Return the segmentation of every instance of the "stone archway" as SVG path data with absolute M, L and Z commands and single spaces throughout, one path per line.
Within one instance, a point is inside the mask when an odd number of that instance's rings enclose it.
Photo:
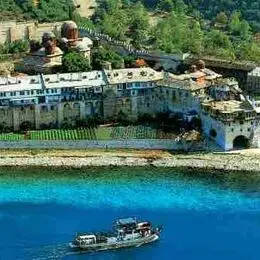
M 249 146 L 249 139 L 246 137 L 242 135 L 238 135 L 240 136 L 235 137 L 233 141 L 233 148 L 235 149 L 239 149 L 248 148 Z

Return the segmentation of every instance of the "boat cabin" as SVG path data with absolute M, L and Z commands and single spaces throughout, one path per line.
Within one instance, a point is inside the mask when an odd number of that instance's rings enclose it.
M 136 218 L 134 218 L 128 217 L 130 218 L 119 219 L 116 221 L 116 225 L 118 229 L 135 229 L 137 224 L 137 222 Z
M 96 242 L 96 236 L 94 235 L 81 235 L 77 236 L 76 240 L 80 245 L 95 244 Z
M 151 229 L 151 224 L 148 222 L 141 222 L 137 224 L 137 229 L 142 230 L 147 230 Z

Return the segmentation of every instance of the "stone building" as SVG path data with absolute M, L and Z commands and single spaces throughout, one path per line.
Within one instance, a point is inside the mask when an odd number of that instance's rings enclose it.
M 29 76 L 21 78 L 14 78 L 10 77 L 0 78 L 0 112 L 1 116 L 0 120 L 0 124 L 14 130 L 18 130 L 23 122 L 29 122 L 34 128 L 38 129 L 48 127 L 58 127 L 65 123 L 72 125 L 79 119 L 86 119 L 87 116 L 103 113 L 102 100 L 102 88 L 107 84 L 105 83 L 102 70 L 83 73 L 54 75 L 47 75 Z
M 25 57 L 23 61 L 24 65 L 24 70 L 28 72 L 36 72 L 49 73 L 54 72 L 55 68 L 59 68 L 62 64 L 63 51 L 58 47 L 56 43 L 56 39 L 55 35 L 51 32 L 47 32 L 43 34 L 41 45 L 41 48 L 35 51 L 31 48 L 31 52 Z
M 41 40 L 42 37 L 45 32 L 50 32 L 54 33 L 57 37 L 60 37 L 60 33 L 61 27 L 63 23 L 62 22 L 48 23 L 39 23 L 36 21 L 28 21 L 24 22 L 12 21 L 0 21 L 0 44 L 3 44 L 7 42 L 12 42 L 16 40 Z
M 155 95 L 156 90 L 155 89 L 158 81 L 163 79 L 164 75 L 163 72 L 157 72 L 149 68 L 144 68 L 140 69 L 130 69 L 108 70 L 104 71 L 108 85 L 104 90 L 104 98 L 103 102 L 104 106 L 104 116 L 107 118 L 111 118 L 118 114 L 120 110 L 129 115 L 129 117 L 133 119 L 137 119 L 140 114 L 150 113 L 151 114 L 156 112 L 156 107 L 154 106 L 156 98 Z
M 56 36 L 53 32 L 44 32 L 41 39 L 41 44 L 37 49 L 37 44 L 32 41 L 30 53 L 29 52 L 23 61 L 23 70 L 30 73 L 34 72 L 47 73 L 49 74 L 58 71 L 62 64 L 62 58 L 65 52 L 69 50 L 74 50 L 80 53 L 87 59 L 90 61 L 91 48 L 93 44 L 89 38 L 79 38 L 79 32 L 76 24 L 72 21 L 64 22 L 61 27 L 59 35 L 61 36 L 61 38 Z
M 181 75 L 176 75 L 155 71 L 150 68 L 135 68 L 133 69 L 108 70 L 77 73 L 55 74 L 19 77 L 0 77 L 0 124 L 10 129 L 19 130 L 22 124 L 29 122 L 36 129 L 51 127 L 59 127 L 64 124 L 73 126 L 80 120 L 84 120 L 91 116 L 97 115 L 107 119 L 116 119 L 120 111 L 124 112 L 129 118 L 135 120 L 141 115 L 146 114 L 155 115 L 160 112 L 181 113 L 185 119 L 195 113 L 202 121 L 202 127 L 204 134 L 212 139 L 226 151 L 241 146 L 247 146 L 256 137 L 255 133 L 258 128 L 260 115 L 252 101 L 245 97 L 235 81 L 222 79 L 220 75 L 204 68 Z
M 247 82 L 246 89 L 248 93 L 255 93 L 259 94 L 260 92 L 260 67 L 257 67 L 252 70 L 252 71 L 248 73 L 247 78 Z

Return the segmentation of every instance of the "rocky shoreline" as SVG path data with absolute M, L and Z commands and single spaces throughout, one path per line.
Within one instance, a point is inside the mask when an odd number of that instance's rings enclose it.
M 19 151 L 13 152 L 7 151 L 0 153 L 0 167 L 4 167 L 8 166 L 13 167 L 68 167 L 72 168 L 93 167 L 105 167 L 109 166 L 118 167 L 124 166 L 135 167 L 135 166 L 140 167 L 148 166 L 157 167 L 164 167 L 195 170 L 233 171 L 257 172 L 260 171 L 260 154 L 259 150 L 248 153 L 247 152 L 227 153 L 201 153 L 179 154 L 170 154 L 169 152 L 159 151 L 104 151 L 97 150 L 93 151 L 64 151 Z

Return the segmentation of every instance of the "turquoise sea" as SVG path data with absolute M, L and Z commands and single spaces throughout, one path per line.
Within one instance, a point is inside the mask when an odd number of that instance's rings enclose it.
M 78 170 L 64 169 L 43 169 L 35 168 L 25 169 L 5 168 L 0 170 L 0 229 L 1 233 L 0 242 L 0 259 L 123 259 L 148 259 L 203 260 L 260 259 L 259 245 L 260 241 L 260 175 L 245 173 L 204 173 L 181 172 L 170 169 L 144 168 L 102 168 Z M 69 251 L 67 245 L 77 231 L 93 231 L 108 230 L 117 217 L 136 216 L 145 220 L 150 220 L 154 223 L 163 225 L 161 240 L 153 244 L 141 247 L 116 251 L 85 254 L 76 254 Z

